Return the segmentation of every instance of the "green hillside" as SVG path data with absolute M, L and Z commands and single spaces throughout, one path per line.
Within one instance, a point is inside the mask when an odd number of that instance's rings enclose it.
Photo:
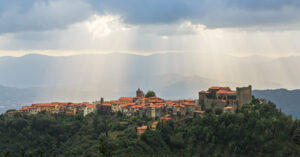
M 143 125 L 150 125 L 154 120 L 144 118 L 134 117 L 126 117 L 119 114 L 114 116 L 92 114 L 86 117 L 79 116 L 53 115 L 40 114 L 35 116 L 30 116 L 16 115 L 12 117 L 2 114 L 0 118 L 0 156 L 44 156 L 48 157 L 73 156 L 91 157 L 98 156 L 216 156 L 229 157 L 254 156 L 275 157 L 300 156 L 300 120 L 294 120 L 277 109 L 275 105 L 270 103 L 269 104 L 259 105 L 255 99 L 251 105 L 245 105 L 237 114 L 224 114 L 220 115 L 208 114 L 204 116 L 185 119 L 172 120 L 165 123 L 159 123 L 156 131 L 148 130 L 140 136 L 137 136 L 136 127 Z

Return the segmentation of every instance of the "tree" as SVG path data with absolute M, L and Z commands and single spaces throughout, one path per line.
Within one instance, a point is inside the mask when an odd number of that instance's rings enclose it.
M 293 137 L 293 141 L 297 144 L 300 145 L 300 128 L 297 128 L 294 133 Z
M 150 91 L 147 92 L 145 96 L 147 98 L 156 96 L 155 92 L 150 90 Z
M 222 109 L 218 108 L 216 109 L 215 110 L 215 114 L 217 115 L 221 115 L 223 111 Z

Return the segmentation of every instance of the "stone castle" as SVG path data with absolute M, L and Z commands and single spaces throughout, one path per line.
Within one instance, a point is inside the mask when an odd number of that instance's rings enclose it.
M 252 86 L 250 85 L 247 87 L 238 87 L 237 86 L 236 91 L 232 91 L 229 87 L 212 87 L 207 90 L 208 91 L 203 91 L 199 92 L 199 99 L 198 103 L 202 108 L 203 110 L 207 110 L 211 109 L 212 111 L 221 110 L 232 112 L 234 112 L 238 109 L 242 109 L 241 108 L 244 104 L 248 104 L 251 103 L 252 99 Z

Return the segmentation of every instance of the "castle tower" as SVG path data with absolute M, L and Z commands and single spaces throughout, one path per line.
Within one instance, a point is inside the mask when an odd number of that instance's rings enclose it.
M 101 97 L 100 102 L 101 106 L 104 102 L 104 98 L 102 97 Z
M 144 98 L 144 92 L 142 90 L 141 91 L 139 87 L 138 90 L 136 92 L 136 97 L 139 98 Z
M 238 87 L 236 88 L 236 92 L 237 98 L 236 98 L 238 102 L 238 107 L 239 109 L 243 106 L 242 105 L 246 104 L 250 104 L 252 101 L 252 86 L 250 85 L 247 87 Z
M 144 102 L 144 93 L 139 87 L 138 90 L 136 92 L 136 96 L 139 104 L 143 104 Z

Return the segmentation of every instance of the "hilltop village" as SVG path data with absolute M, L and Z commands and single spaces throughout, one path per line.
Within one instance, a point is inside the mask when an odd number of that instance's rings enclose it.
M 95 113 L 103 115 L 108 115 L 121 114 L 125 116 L 137 116 L 151 118 L 158 121 L 154 121 L 149 127 L 145 125 L 146 126 L 137 127 L 137 134 L 141 134 L 148 129 L 155 130 L 158 123 L 161 122 L 163 123 L 169 120 L 179 118 L 185 118 L 197 116 L 201 116 L 209 112 L 213 112 L 217 114 L 226 113 L 233 113 L 238 109 L 239 109 L 245 104 L 251 103 L 252 99 L 252 86 L 237 88 L 235 92 L 228 87 L 220 87 L 214 86 L 205 91 L 199 91 L 198 100 L 191 99 L 175 100 L 165 100 L 156 96 L 154 92 L 151 96 L 145 96 L 144 92 L 140 88 L 136 90 L 136 97 L 121 97 L 117 100 L 113 100 L 105 101 L 103 97 L 98 101 L 91 103 L 85 102 L 79 103 L 63 102 L 41 103 L 33 104 L 30 106 L 24 106 L 19 110 L 15 110 L 7 111 L 7 115 L 11 117 L 17 114 L 34 115 L 43 112 L 49 114 L 58 114 L 60 113 L 68 115 L 81 115 L 86 116 L 91 113 Z
M 102 98 L 98 101 L 91 103 L 85 102 L 79 103 L 63 102 L 41 103 L 33 104 L 30 106 L 25 106 L 18 110 L 8 111 L 7 114 L 12 115 L 17 113 L 33 115 L 42 112 L 53 114 L 60 113 L 64 113 L 68 115 L 74 115 L 81 114 L 85 116 L 91 113 L 108 114 L 122 113 L 123 115 L 130 116 L 137 115 L 142 117 L 145 116 L 149 118 L 159 118 L 163 121 L 169 120 L 172 116 L 191 117 L 204 114 L 207 112 L 217 112 L 222 113 L 229 112 L 234 113 L 237 109 L 241 108 L 243 104 L 249 104 L 252 100 L 252 86 L 237 88 L 235 92 L 228 87 L 218 87 L 214 86 L 205 91 L 200 91 L 198 100 L 191 99 L 175 100 L 165 100 L 156 96 L 146 97 L 144 93 L 141 89 L 137 89 L 135 97 L 121 97 L 117 100 L 106 101 Z

